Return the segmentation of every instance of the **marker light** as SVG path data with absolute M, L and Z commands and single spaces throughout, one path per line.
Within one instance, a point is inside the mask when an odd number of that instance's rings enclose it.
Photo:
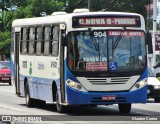
M 86 93 L 86 90 L 81 84 L 69 79 L 66 81 L 66 83 L 67 85 L 72 88 L 80 91 L 85 91 Z
M 132 87 L 131 91 L 133 91 L 139 89 L 143 87 L 147 84 L 147 79 L 144 79 L 138 82 Z
M 76 83 L 75 82 L 71 82 L 68 84 L 72 87 L 75 87 L 76 85 Z

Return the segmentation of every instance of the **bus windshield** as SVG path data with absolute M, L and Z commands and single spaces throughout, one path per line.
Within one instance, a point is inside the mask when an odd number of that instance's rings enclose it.
M 123 31 L 119 30 L 100 30 L 96 31 L 84 31 L 70 32 L 68 36 L 68 65 L 70 70 L 77 71 L 109 71 L 118 72 L 135 71 L 144 69 L 146 66 L 146 60 L 145 43 L 144 32 L 140 31 L 131 31 L 127 30 Z

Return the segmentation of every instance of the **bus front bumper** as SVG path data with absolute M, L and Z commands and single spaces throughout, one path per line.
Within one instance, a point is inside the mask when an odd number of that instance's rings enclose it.
M 67 101 L 69 105 L 83 105 L 88 104 L 88 105 L 92 104 L 101 105 L 118 104 L 123 103 L 146 103 L 147 97 L 147 86 L 144 86 L 143 88 L 133 91 L 110 92 L 95 92 L 97 91 L 91 92 L 86 92 L 78 91 L 69 87 L 66 88 L 67 92 Z

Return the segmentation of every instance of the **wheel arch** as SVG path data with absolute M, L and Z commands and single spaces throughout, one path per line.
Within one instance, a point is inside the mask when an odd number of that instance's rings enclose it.
M 26 76 L 24 79 L 24 92 L 26 96 L 26 85 L 28 80 Z
M 56 98 L 57 88 L 58 90 L 57 86 L 56 81 L 53 81 L 52 84 L 52 94 L 53 102 L 57 101 L 56 100 Z

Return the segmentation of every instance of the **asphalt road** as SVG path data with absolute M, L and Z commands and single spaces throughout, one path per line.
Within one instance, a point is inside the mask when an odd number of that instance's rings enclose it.
M 148 100 L 147 104 L 134 104 L 132 105 L 132 109 L 130 114 L 120 114 L 117 105 L 102 106 L 94 107 L 73 107 L 69 108 L 67 113 L 61 114 L 56 111 L 56 106 L 50 103 L 47 103 L 45 107 L 41 108 L 27 108 L 25 105 L 25 99 L 23 98 L 18 97 L 15 95 L 14 86 L 9 86 L 8 84 L 4 84 L 0 83 L 0 118 L 3 118 L 3 120 L 7 119 L 5 118 L 10 118 L 15 121 L 18 119 L 20 122 L 25 121 L 22 123 L 29 121 L 33 123 L 36 123 L 33 121 L 39 121 L 39 123 L 53 123 L 66 124 L 85 123 L 89 123 L 91 122 L 97 124 L 97 122 L 100 123 L 118 123 L 122 124 L 127 123 L 125 124 L 131 123 L 135 124 L 140 122 L 141 123 L 146 123 L 150 124 L 151 123 L 155 124 L 160 122 L 160 103 L 154 103 L 154 100 L 150 99 L 151 100 Z M 7 122 L 3 121 L 3 124 Z M 0 124 L 2 123 L 1 121 Z

